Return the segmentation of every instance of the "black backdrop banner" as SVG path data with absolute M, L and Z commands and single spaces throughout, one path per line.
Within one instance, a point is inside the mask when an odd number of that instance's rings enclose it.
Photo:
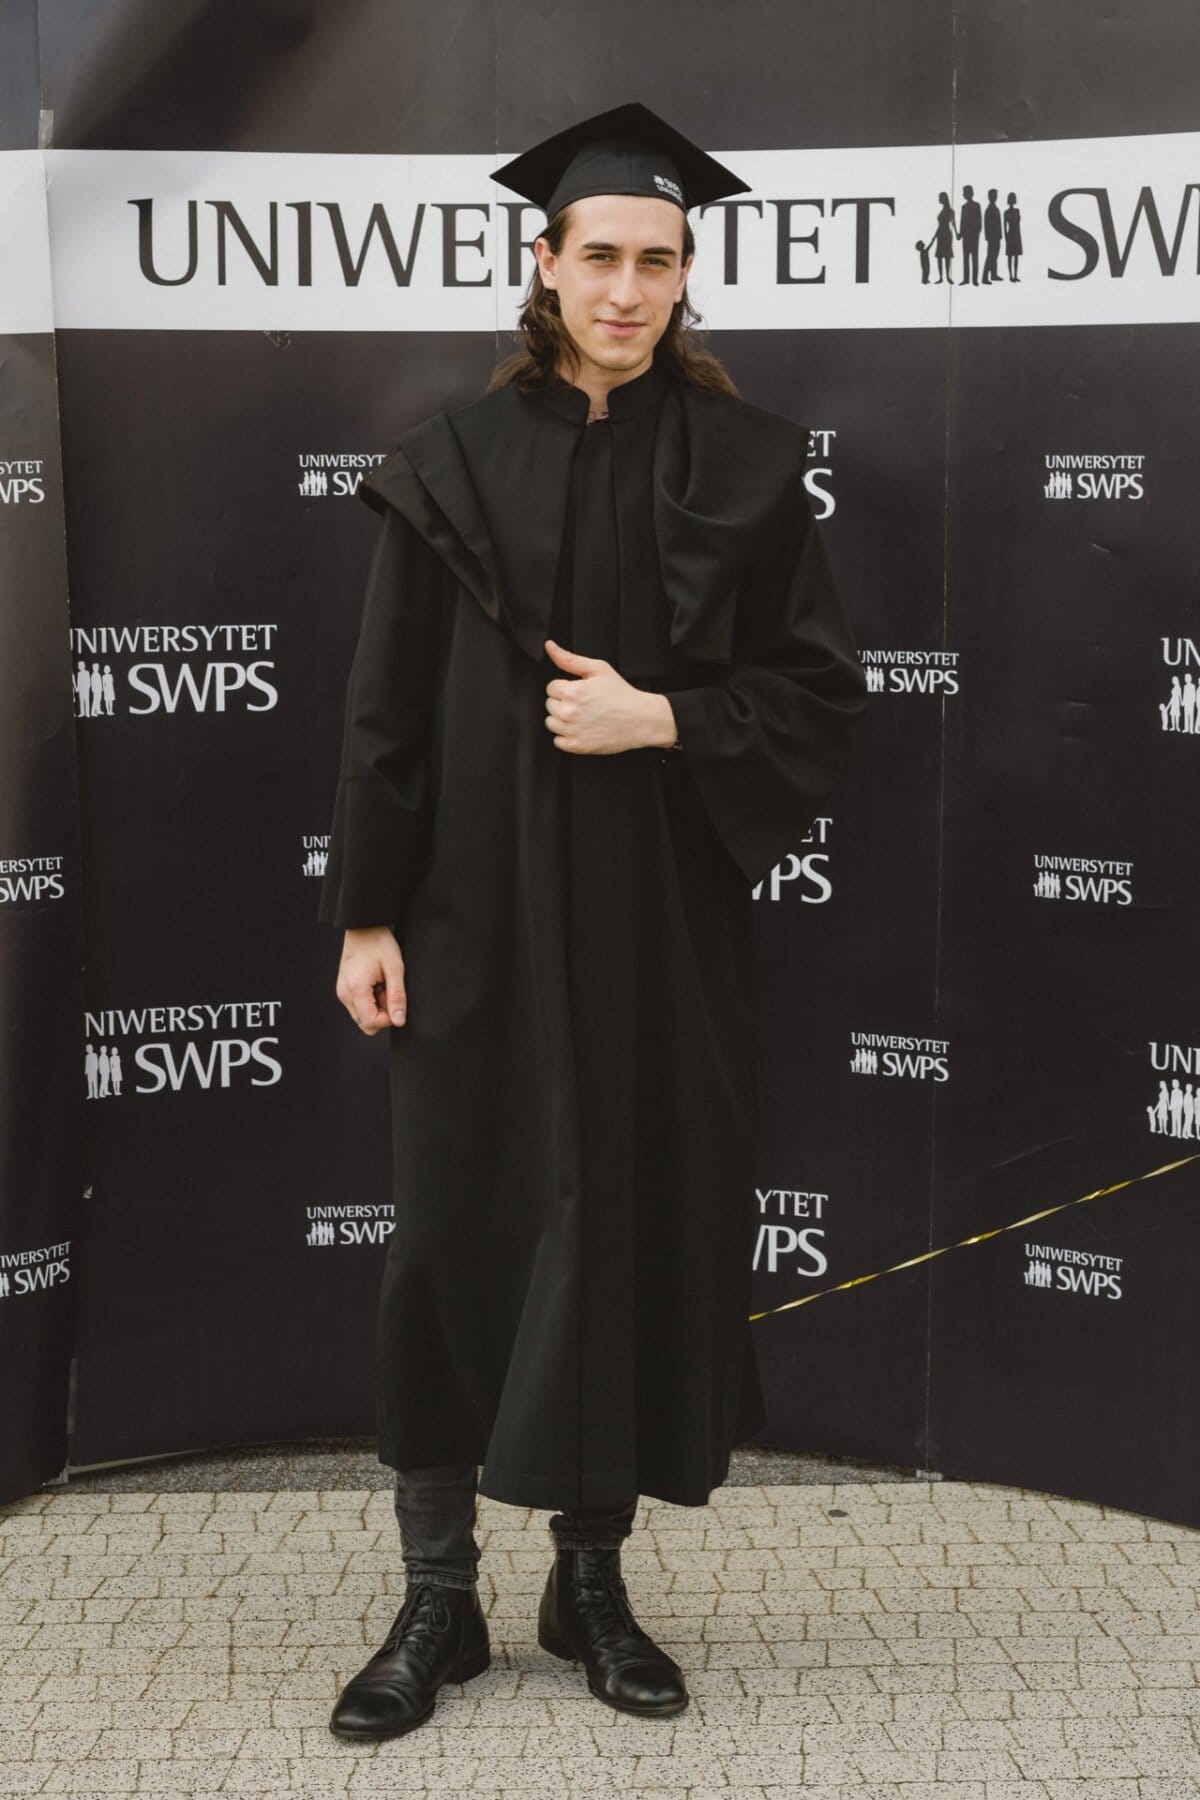
M 0 1219 L 0 1497 L 72 1468 L 199 1448 L 374 1431 L 373 1309 L 391 1220 L 386 1060 L 335 1002 L 337 939 L 314 921 L 336 779 L 343 699 L 375 526 L 356 489 L 406 426 L 479 393 L 511 337 L 542 214 L 499 197 L 488 171 L 568 119 L 641 97 L 750 180 L 752 192 L 693 213 L 699 252 L 690 290 L 741 393 L 809 428 L 809 487 L 873 690 L 851 771 L 824 814 L 755 892 L 763 1127 L 754 1236 L 755 1339 L 771 1415 L 760 1441 L 1038 1487 L 1200 1525 L 1200 1340 L 1191 1289 L 1200 1171 L 1196 779 L 1200 756 L 1200 517 L 1195 506 L 1200 222 L 1194 21 L 1174 0 L 1046 0 L 1037 8 L 694 1 L 688 10 L 469 3 L 452 29 L 432 8 L 210 5 L 171 12 L 148 0 L 51 0 L 8 10 L 0 104 L 1 610 L 6 748 L 0 816 L 0 963 L 7 980 L 0 1097 L 6 1139 Z

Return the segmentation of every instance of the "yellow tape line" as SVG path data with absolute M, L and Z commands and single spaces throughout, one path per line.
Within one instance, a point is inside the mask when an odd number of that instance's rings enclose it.
M 991 1230 L 973 1235 L 953 1244 L 934 1249 L 872 1273 L 859 1276 L 768 1309 L 748 1315 L 751 1322 L 801 1306 L 825 1295 L 852 1288 L 890 1273 L 915 1266 L 955 1249 L 983 1242 L 1002 1233 L 1029 1225 L 1060 1211 L 1112 1193 L 1177 1169 L 1200 1158 L 1199 1152 L 1136 1177 L 1129 1178 Z

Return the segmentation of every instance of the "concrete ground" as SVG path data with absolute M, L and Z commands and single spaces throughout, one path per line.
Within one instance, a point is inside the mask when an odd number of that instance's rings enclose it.
M 1191 1800 L 1200 1796 L 1200 1533 L 1109 1508 L 1020 1490 L 761 1452 L 740 1453 L 729 1482 L 701 1509 L 644 1499 L 622 1563 L 639 1620 L 685 1668 L 693 1702 L 676 1720 L 637 1720 L 610 1710 L 587 1693 L 582 1667 L 553 1659 L 535 1643 L 535 1610 L 552 1554 L 546 1514 L 480 1498 L 481 1591 L 492 1634 L 492 1666 L 480 1678 L 442 1688 L 433 1718 L 408 1736 L 368 1747 L 335 1740 L 325 1723 L 339 1688 L 379 1644 L 403 1596 L 403 1570 L 389 1487 L 371 1446 L 338 1444 L 195 1455 L 85 1472 L 0 1508 L 0 1794 L 289 1796 L 370 1793 L 560 1800 L 623 1793 L 647 1800 Z

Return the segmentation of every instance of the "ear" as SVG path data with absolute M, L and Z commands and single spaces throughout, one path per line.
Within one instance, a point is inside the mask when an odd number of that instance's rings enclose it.
M 547 279 L 548 274 L 553 274 L 557 260 L 555 254 L 549 249 L 547 240 L 543 234 L 535 240 L 533 247 L 543 285 L 547 288 L 553 288 L 555 284 L 552 279 Z

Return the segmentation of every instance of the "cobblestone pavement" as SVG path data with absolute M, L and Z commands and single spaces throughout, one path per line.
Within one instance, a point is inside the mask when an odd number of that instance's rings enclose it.
M 588 1695 L 581 1665 L 560 1663 L 536 1646 L 535 1609 L 551 1558 L 548 1515 L 481 1498 L 482 1591 L 494 1654 L 485 1675 L 441 1689 L 433 1719 L 403 1738 L 361 1747 L 334 1739 L 326 1721 L 338 1689 L 380 1642 L 404 1592 L 397 1530 L 387 1490 L 39 1492 L 0 1508 L 0 1793 L 63 1795 L 474 1795 L 552 1800 L 622 1793 L 663 1800 L 1196 1800 L 1200 1793 L 1200 1534 L 1119 1510 L 981 1483 L 903 1480 L 717 1489 L 706 1509 L 644 1500 L 622 1561 L 638 1618 L 685 1668 L 693 1702 L 676 1720 L 633 1720 Z

